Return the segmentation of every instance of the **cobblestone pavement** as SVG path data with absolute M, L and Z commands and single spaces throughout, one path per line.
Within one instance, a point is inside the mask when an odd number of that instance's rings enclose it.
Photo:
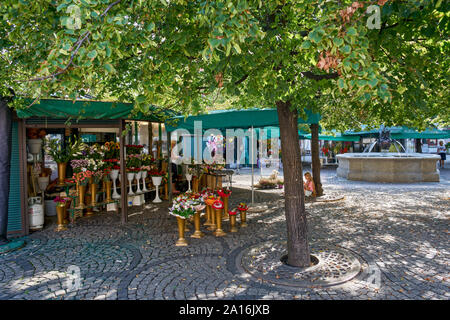
M 346 181 L 335 176 L 334 170 L 323 170 L 323 180 L 325 192 L 345 195 L 345 200 L 334 202 L 314 202 L 306 204 L 311 242 L 321 241 L 350 250 L 361 259 L 362 271 L 355 279 L 340 285 L 329 287 L 294 288 L 265 282 L 246 273 L 240 265 L 238 257 L 242 251 L 252 245 L 270 240 L 286 240 L 286 230 L 281 191 L 257 191 L 255 200 L 268 206 L 268 210 L 260 213 L 247 214 L 248 226 L 218 239 L 205 229 L 206 236 L 201 239 L 188 239 L 189 247 L 175 247 L 177 227 L 175 218 L 167 214 L 167 202 L 159 205 L 148 205 L 142 213 L 131 216 L 127 225 L 121 226 L 119 217 L 113 213 L 100 213 L 91 218 L 80 218 L 68 231 L 56 233 L 54 222 L 48 222 L 45 229 L 26 237 L 27 245 L 23 249 L 0 256 L 0 299 L 364 299 L 450 299 L 449 238 L 449 216 L 450 179 L 442 178 L 440 183 L 412 184 L 378 184 Z M 235 188 L 231 200 L 232 205 L 250 199 L 250 190 Z M 81 287 L 76 290 L 71 282 L 70 266 L 79 267 Z M 250 177 L 237 176 L 235 186 Z M 225 221 L 225 232 L 230 226 Z M 448 177 L 448 172 L 443 172 L 443 176 Z M 189 236 L 194 229 L 190 226 Z

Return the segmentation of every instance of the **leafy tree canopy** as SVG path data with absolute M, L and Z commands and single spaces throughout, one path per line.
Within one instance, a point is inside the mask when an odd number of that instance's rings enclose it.
M 424 127 L 433 122 L 448 124 L 448 51 L 449 2 L 438 0 L 319 1 L 315 0 L 282 1 L 278 0 L 224 0 L 218 1 L 140 0 L 1 0 L 0 8 L 0 94 L 6 95 L 9 87 L 19 95 L 38 99 L 51 96 L 79 99 L 88 96 L 98 99 L 111 99 L 134 102 L 138 110 L 145 112 L 150 104 L 189 113 L 198 112 L 215 102 L 228 100 L 236 107 L 274 107 L 277 101 L 288 101 L 300 110 L 308 106 L 322 113 L 324 127 L 344 129 L 365 123 Z M 367 24 L 374 14 L 366 11 L 371 4 L 381 9 L 380 28 L 368 28 Z

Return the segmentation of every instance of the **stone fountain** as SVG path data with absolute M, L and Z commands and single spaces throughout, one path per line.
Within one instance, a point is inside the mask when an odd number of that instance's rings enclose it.
M 405 183 L 422 182 L 439 182 L 439 171 L 437 168 L 437 161 L 441 158 L 437 155 L 416 153 L 406 153 L 404 148 L 398 141 L 391 139 L 390 133 L 386 128 L 381 127 L 379 138 L 369 147 L 367 152 L 359 153 L 348 153 L 337 155 L 339 165 L 337 169 L 337 176 L 352 180 L 378 182 Z M 371 152 L 376 144 L 380 146 L 381 152 Z M 393 144 L 397 152 L 390 152 L 388 151 Z

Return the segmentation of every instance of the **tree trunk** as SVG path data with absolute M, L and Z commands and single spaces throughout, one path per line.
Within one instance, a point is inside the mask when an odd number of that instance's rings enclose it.
M 279 101 L 276 103 L 279 121 L 284 178 L 285 198 L 285 213 L 287 226 L 288 264 L 293 266 L 302 267 L 310 266 L 310 251 L 308 241 L 306 212 L 305 210 L 303 184 L 302 170 L 298 131 L 298 115 L 296 110 L 290 111 L 290 102 Z
M 7 243 L 8 208 L 9 199 L 10 177 L 11 144 L 12 125 L 11 118 L 11 111 L 7 104 L 7 98 L 0 96 L 0 245 Z
M 318 197 L 323 195 L 323 190 L 320 177 L 320 168 L 319 145 L 319 124 L 310 124 L 311 134 L 311 145 L 312 167 L 312 174 L 315 185 L 316 192 L 316 196 Z

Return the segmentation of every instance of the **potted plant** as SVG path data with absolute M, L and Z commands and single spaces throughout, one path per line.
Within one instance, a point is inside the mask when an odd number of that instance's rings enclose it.
M 75 138 L 74 142 L 70 137 L 63 149 L 62 141 L 58 139 L 44 139 L 45 143 L 44 151 L 49 155 L 50 155 L 57 164 L 58 170 L 58 182 L 57 186 L 64 186 L 64 182 L 66 173 L 67 164 L 81 150 L 83 145 L 80 138 Z

